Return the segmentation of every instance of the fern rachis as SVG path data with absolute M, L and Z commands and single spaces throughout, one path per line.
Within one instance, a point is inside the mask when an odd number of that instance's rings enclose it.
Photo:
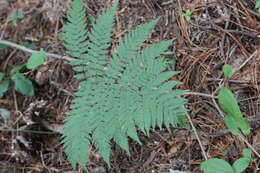
M 128 138 L 129 137 L 140 143 L 136 127 L 146 134 L 149 134 L 150 128 L 161 127 L 164 123 L 167 128 L 171 125 L 176 126 L 183 118 L 186 110 L 184 108 L 185 100 L 179 96 L 186 91 L 180 90 L 171 90 L 180 82 L 168 80 L 178 73 L 173 71 L 164 71 L 167 67 L 167 62 L 163 59 L 158 57 L 163 52 L 172 44 L 172 40 L 160 42 L 142 49 L 140 48 L 148 38 L 157 21 L 155 20 L 140 26 L 126 34 L 112 55 L 108 64 L 107 57 L 112 38 L 117 3 L 97 17 L 90 32 L 86 30 L 87 22 L 82 0 L 74 0 L 68 14 L 68 24 L 64 25 L 61 37 L 64 42 L 68 54 L 79 59 L 70 62 L 74 70 L 78 72 L 75 76 L 80 82 L 80 88 L 75 94 L 68 117 L 65 121 L 63 139 L 65 151 L 74 169 L 78 162 L 82 168 L 86 168 L 87 157 L 90 144 L 94 143 L 104 158 L 105 162 L 109 164 L 110 148 L 110 141 L 114 140 L 118 145 L 129 153 Z M 80 12 L 76 12 L 78 7 Z

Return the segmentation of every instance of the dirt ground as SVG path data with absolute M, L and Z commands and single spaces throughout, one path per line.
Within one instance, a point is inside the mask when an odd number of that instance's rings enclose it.
M 255 8 L 256 0 L 122 0 L 116 18 L 115 39 L 114 44 L 128 31 L 155 18 L 161 17 L 147 45 L 160 40 L 177 38 L 168 51 L 173 52 L 172 61 L 177 63 L 172 67 L 181 72 L 175 79 L 182 81 L 181 88 L 192 92 L 213 95 L 223 78 L 222 67 L 225 63 L 230 64 L 236 72 L 229 82 L 230 88 L 236 95 L 242 111 L 251 124 L 251 134 L 245 138 L 256 151 L 260 153 L 260 37 L 260 17 Z M 21 71 L 34 82 L 36 93 L 33 97 L 24 96 L 15 92 L 12 85 L 0 101 L 0 108 L 11 111 L 11 119 L 7 121 L 0 120 L 0 172 L 7 173 L 72 173 L 72 169 L 63 152 L 59 132 L 70 106 L 70 102 L 77 88 L 78 82 L 73 77 L 73 72 L 70 66 L 63 60 L 50 58 L 44 65 L 34 70 L 27 70 Z M 93 173 L 168 173 L 170 169 L 175 170 L 201 172 L 200 165 L 205 159 L 193 129 L 173 128 L 161 130 L 154 130 L 148 138 L 140 133 L 142 146 L 130 140 L 130 148 L 131 156 L 129 156 L 116 145 L 112 143 L 111 167 L 110 169 L 105 165 L 97 151 L 93 148 L 90 152 L 89 170 Z M 34 45 L 36 50 L 42 49 L 47 52 L 62 55 L 66 54 L 62 45 L 58 38 L 58 34 L 66 18 L 66 12 L 71 0 L 0 0 L 0 39 L 13 41 L 20 45 L 29 44 Z M 221 158 L 231 163 L 241 157 L 243 149 L 248 147 L 246 142 L 229 133 L 218 111 L 214 99 L 200 95 L 187 95 L 188 103 L 187 108 L 206 155 L 210 158 Z M 0 49 L 0 72 L 8 73 L 15 66 L 27 62 L 29 54 L 14 48 Z M 94 17 L 112 4 L 112 0 L 84 0 L 88 15 Z M 245 172 L 250 173 L 260 172 L 260 159 L 253 153 L 253 159 Z M 24 17 L 17 20 L 17 26 L 13 26 L 8 16 L 17 9 L 23 9 Z M 190 21 L 185 20 L 184 13 L 188 9 L 192 12 Z

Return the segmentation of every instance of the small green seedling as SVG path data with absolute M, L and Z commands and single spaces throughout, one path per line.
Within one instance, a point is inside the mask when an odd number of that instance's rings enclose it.
M 17 20 L 19 19 L 23 19 L 24 17 L 24 11 L 23 13 L 22 9 L 19 9 L 15 11 L 10 14 L 9 19 L 12 23 L 13 26 L 17 26 Z
M 33 52 L 29 59 L 28 58 L 28 62 L 25 64 L 15 66 L 11 71 L 10 74 L 6 75 L 5 73 L 0 72 L 0 98 L 2 98 L 4 94 L 8 89 L 10 81 L 13 81 L 14 85 L 14 89 L 19 93 L 28 96 L 34 96 L 34 88 L 32 83 L 29 79 L 25 77 L 25 75 L 19 72 L 22 68 L 26 67 L 28 69 L 33 69 L 45 63 L 46 55 L 44 51 L 42 49 L 41 51 Z M 31 48 L 35 45 L 27 44 L 25 42 L 25 46 Z M 6 48 L 6 46 L 0 44 L 0 49 L 2 49 Z
M 2 98 L 4 94 L 8 89 L 10 81 L 12 81 L 14 84 L 14 89 L 19 93 L 28 96 L 33 96 L 34 94 L 34 88 L 32 83 L 29 79 L 25 77 L 26 76 L 18 71 L 25 67 L 25 64 L 22 65 L 18 65 L 14 67 L 11 71 L 9 75 L 3 74 L 5 73 L 0 73 L 0 98 Z
M 255 8 L 256 8 L 258 13 L 260 14 L 260 0 L 258 0 L 256 3 Z
M 240 128 L 244 135 L 249 135 L 250 133 L 250 127 L 248 123 L 244 118 L 243 115 L 240 110 L 239 106 L 235 97 L 233 93 L 228 88 L 224 87 L 223 87 L 219 89 L 218 102 L 223 111 L 227 113 L 224 118 L 225 123 L 232 133 L 232 134 L 237 135 L 239 135 L 240 131 Z
M 192 16 L 192 12 L 188 9 L 189 10 L 185 10 L 185 13 L 184 11 L 183 15 L 186 21 L 190 21 Z
M 27 96 L 34 96 L 34 88 L 32 83 L 31 80 L 27 79 L 22 73 L 16 72 L 18 73 L 13 74 L 11 78 L 11 79 L 14 83 L 15 91 L 17 91 L 17 92 Z
M 244 149 L 243 152 L 243 157 L 237 160 L 231 166 L 229 163 L 222 159 L 214 158 L 204 161 L 201 165 L 201 167 L 204 172 L 205 173 L 240 173 L 244 171 L 248 166 L 251 160 L 251 151 L 248 149 Z
M 221 87 L 219 91 L 218 98 L 218 102 L 220 106 L 222 109 L 226 114 L 224 118 L 225 123 L 227 127 L 228 127 L 232 134 L 237 135 L 239 135 L 240 131 L 241 130 L 244 135 L 249 135 L 250 133 L 250 128 L 249 124 L 245 119 L 243 116 L 242 112 L 241 112 L 237 101 L 234 95 L 230 89 L 225 87 Z M 229 65 L 224 65 L 223 68 L 224 76 L 226 79 L 231 77 L 233 75 L 233 71 L 231 66 Z
M 33 52 L 28 61 L 26 65 L 26 66 L 28 69 L 32 69 L 37 67 L 43 64 L 44 64 L 46 57 L 45 52 L 42 50 L 38 52 Z
M 233 73 L 233 69 L 232 68 L 229 64 L 225 64 L 222 69 L 224 73 L 224 77 L 227 78 L 228 78 L 232 77 Z

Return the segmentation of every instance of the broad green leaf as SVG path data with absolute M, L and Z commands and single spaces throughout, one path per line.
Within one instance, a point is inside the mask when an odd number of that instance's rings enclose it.
M 252 159 L 251 158 L 251 150 L 246 148 L 244 149 L 243 150 L 243 157 L 246 158 Z
M 25 67 L 26 64 L 20 64 L 22 65 L 18 65 L 14 67 L 11 71 L 11 75 L 13 75 L 19 71 L 24 67 Z
M 10 111 L 7 110 L 3 108 L 0 108 L 0 116 L 5 120 L 11 119 L 10 118 L 10 114 L 11 115 Z
M 238 124 L 238 126 L 244 135 L 248 136 L 250 133 L 250 126 L 247 120 L 243 117 L 238 117 L 235 119 L 237 124 Z
M 226 78 L 230 78 L 233 74 L 233 70 L 231 66 L 227 64 L 225 64 L 222 69 L 224 73 L 224 77 Z
M 0 73 L 0 81 L 4 78 L 5 74 L 1 72 Z
M 40 50 L 42 51 L 37 52 L 33 52 L 28 61 L 26 65 L 26 66 L 28 69 L 32 69 L 38 67 L 38 66 L 43 64 L 45 61 L 46 56 L 44 51 Z
M 234 171 L 230 164 L 224 160 L 216 158 L 212 158 L 212 159 L 207 160 L 203 162 L 202 162 L 201 166 L 203 171 L 205 172 L 203 173 L 234 173 Z
M 241 159 L 236 160 L 232 166 L 235 172 L 236 173 L 240 173 L 245 170 L 248 166 L 250 162 L 250 159 L 248 158 L 239 158 Z
M 243 116 L 240 110 L 239 106 L 235 97 L 231 91 L 228 88 L 222 87 L 219 92 L 218 99 L 219 104 L 223 111 L 233 116 L 238 116 L 242 117 Z
M 15 73 L 17 74 L 13 75 L 11 79 L 14 81 L 15 90 L 20 93 L 27 96 L 34 96 L 34 88 L 32 82 L 28 79 L 22 74 L 20 73 Z
M 237 135 L 238 135 L 240 131 L 239 132 L 239 128 L 243 133 L 245 135 L 249 135 L 250 133 L 250 127 L 247 121 L 242 117 L 235 117 L 228 114 L 224 117 L 224 119 L 225 123 L 232 133 L 232 134 Z
M 2 98 L 4 94 L 8 89 L 9 84 L 9 80 L 2 80 L 4 81 L 0 81 L 0 98 Z
M 226 125 L 231 132 L 231 133 L 235 135 L 239 135 L 239 131 L 240 132 L 237 124 L 235 119 L 231 115 L 227 114 L 226 116 L 225 114 L 224 120 Z
M 250 131 L 250 127 L 248 122 L 244 119 L 243 115 L 240 110 L 239 106 L 235 97 L 231 91 L 228 88 L 222 87 L 219 92 L 218 99 L 219 104 L 223 111 L 227 113 L 227 114 L 225 118 L 225 122 L 228 127 L 234 135 L 238 135 L 239 129 L 240 128 L 244 135 L 249 135 Z M 231 117 L 226 117 L 228 116 L 230 116 Z

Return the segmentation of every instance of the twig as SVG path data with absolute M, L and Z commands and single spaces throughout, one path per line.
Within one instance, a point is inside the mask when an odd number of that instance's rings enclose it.
M 259 51 L 256 50 L 252 55 L 241 64 L 233 74 L 232 76 L 233 76 L 243 68 L 253 57 L 254 59 L 254 57 L 257 53 Z M 231 76 L 231 78 L 232 78 L 232 77 Z
M 28 53 L 33 53 L 38 52 L 40 51 L 36 51 L 25 47 L 9 41 L 3 40 L 0 39 L 0 44 L 1 44 L 11 47 L 21 50 Z M 45 53 L 46 56 L 53 58 L 62 59 L 70 61 L 76 60 L 73 58 L 68 56 L 64 56 L 56 54 L 49 53 Z
M 206 97 L 213 98 L 213 99 L 218 98 L 216 96 L 202 93 L 194 92 L 187 92 L 182 95 L 193 95 Z
M 244 84 L 250 83 L 250 81 L 244 80 L 235 80 L 227 79 L 227 81 L 231 83 Z M 223 81 L 223 79 L 217 78 L 207 78 L 207 81 L 219 82 Z
M 52 135 L 60 134 L 58 132 L 54 132 L 42 131 L 28 130 L 13 129 L 9 128 L 0 128 L 0 132 L 15 132 L 28 133 L 43 134 L 43 135 L 48 134 L 54 134 Z
M 189 122 L 191 125 L 197 139 L 199 143 L 200 147 L 202 151 L 203 156 L 205 160 L 208 160 L 208 158 L 203 146 L 201 141 L 199 137 L 196 129 L 195 126 L 194 126 L 192 121 L 189 115 L 187 114 L 189 113 L 186 113 L 187 119 L 188 117 Z
M 42 149 L 40 152 L 41 161 L 44 168 L 47 169 L 49 173 L 51 173 L 51 171 L 46 165 L 44 161 Z
M 260 157 L 260 155 L 254 148 L 246 139 L 241 133 L 239 133 L 239 137 L 241 140 L 241 141 L 245 142 L 248 147 L 258 156 L 259 159 Z

